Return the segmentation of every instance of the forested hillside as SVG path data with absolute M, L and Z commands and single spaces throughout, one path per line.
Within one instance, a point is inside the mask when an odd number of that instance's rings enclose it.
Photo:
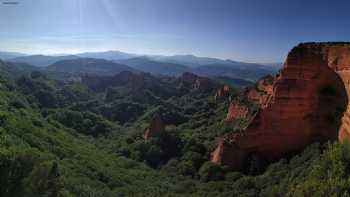
M 214 98 L 216 91 L 224 84 L 188 73 L 175 77 L 157 77 L 143 73 L 121 72 L 113 76 L 80 76 L 80 80 L 66 80 L 70 77 L 60 78 L 61 74 L 40 72 L 24 65 L 0 62 L 0 196 L 163 196 L 312 196 L 349 195 L 350 146 L 345 143 L 311 144 L 304 152 L 287 155 L 282 159 L 271 164 L 253 160 L 248 161 L 244 171 L 234 172 L 225 166 L 219 166 L 208 161 L 217 137 L 240 127 L 240 121 L 229 123 L 224 122 L 228 106 L 227 98 Z M 144 134 L 155 116 L 159 116 L 165 127 L 161 133 L 145 139 Z M 231 87 L 230 94 L 233 98 L 238 95 L 239 89 Z

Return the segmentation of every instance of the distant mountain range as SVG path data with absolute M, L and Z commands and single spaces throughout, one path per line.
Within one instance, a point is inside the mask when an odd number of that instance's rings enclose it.
M 10 62 L 23 63 L 27 63 L 35 66 L 44 67 L 48 66 L 58 61 L 82 58 L 91 58 L 98 59 L 113 60 L 126 59 L 134 57 L 136 57 L 136 55 L 131 54 L 118 51 L 108 51 L 104 52 L 90 52 L 82 53 L 71 55 L 72 54 L 60 55 L 29 55 L 17 53 L 0 52 L 0 59 L 2 59 Z
M 264 65 L 245 63 L 239 63 L 233 62 L 231 63 L 227 63 L 223 64 L 221 63 L 217 63 L 206 65 L 201 66 L 196 68 L 191 71 L 195 74 L 202 76 L 223 76 L 227 77 L 245 79 L 245 80 L 254 81 L 268 74 L 274 73 L 276 71 L 274 70 L 273 70 L 263 66 Z
M 114 75 L 124 71 L 138 72 L 137 70 L 128 66 L 116 63 L 108 60 L 91 58 L 77 58 L 79 59 L 62 60 L 55 63 L 47 67 L 47 70 L 51 71 L 68 73 L 73 74 L 81 74 L 86 75 L 84 74 L 97 75 Z
M 38 55 L 30 55 L 28 56 L 24 56 L 16 57 L 11 59 L 7 59 L 7 61 L 11 62 L 20 63 L 25 63 L 40 67 L 45 67 L 50 65 L 58 61 L 65 60 L 73 59 L 77 59 L 81 57 L 73 55 L 58 56 L 54 56 Z
M 127 65 L 136 69 L 144 72 L 148 72 L 153 74 L 164 75 L 180 75 L 185 72 L 189 72 L 191 69 L 188 67 L 180 64 L 165 62 L 160 62 L 152 60 L 147 57 L 135 57 L 137 58 L 133 58 L 121 60 L 117 60 L 118 63 Z
M 262 64 L 250 63 L 228 60 L 224 60 L 215 58 L 199 57 L 192 55 L 176 55 L 172 56 L 150 55 L 140 55 L 116 51 L 106 51 L 104 52 L 89 52 L 71 55 L 27 55 L 19 53 L 0 52 L 0 58 L 12 63 L 24 63 L 40 67 L 46 67 L 50 70 L 55 70 L 60 72 L 77 73 L 81 73 L 111 75 L 123 70 L 135 72 L 139 71 L 146 72 L 157 75 L 180 75 L 185 72 L 191 72 L 198 75 L 210 77 L 227 77 L 235 79 L 241 79 L 247 81 L 254 81 L 265 75 L 274 73 L 279 69 L 282 64 L 280 63 Z
M 11 59 L 14 58 L 23 56 L 27 56 L 26 54 L 14 52 L 4 52 L 0 51 L 0 59 L 5 60 Z
M 153 59 L 162 62 L 166 62 L 180 64 L 185 65 L 191 67 L 198 67 L 204 65 L 219 63 L 223 63 L 227 60 L 220 60 L 222 59 L 203 57 L 199 57 L 192 55 L 175 55 L 173 56 L 151 56 L 149 57 Z
M 87 58 L 94 58 L 99 59 L 114 60 L 127 59 L 135 57 L 138 57 L 139 55 L 128 53 L 123 52 L 119 51 L 106 51 L 104 52 L 88 52 L 76 54 L 76 56 Z

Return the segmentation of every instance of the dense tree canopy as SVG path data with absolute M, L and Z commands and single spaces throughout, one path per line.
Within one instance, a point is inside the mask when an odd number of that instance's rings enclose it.
M 142 92 L 126 91 L 117 86 L 105 88 L 101 91 L 96 92 L 83 83 L 77 81 L 55 80 L 49 77 L 53 75 L 37 71 L 17 77 L 8 72 L 0 76 L 0 196 L 149 196 L 348 196 L 350 191 L 350 145 L 335 143 L 322 144 L 316 143 L 309 146 L 303 152 L 286 157 L 272 163 L 260 164 L 253 156 L 247 172 L 233 172 L 226 166 L 219 166 L 208 161 L 216 138 L 240 126 L 239 122 L 230 124 L 223 122 L 228 104 L 226 101 L 214 102 L 214 91 L 201 91 L 182 89 L 175 93 L 172 84 L 176 79 L 158 77 L 164 88 L 168 88 L 165 96 L 160 93 L 161 89 L 144 88 Z M 159 114 L 167 126 L 161 135 L 145 140 L 142 136 L 155 112 Z

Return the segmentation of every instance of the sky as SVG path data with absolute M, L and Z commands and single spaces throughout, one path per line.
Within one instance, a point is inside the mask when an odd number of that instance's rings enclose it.
M 199 56 L 214 57 L 241 61 L 262 63 L 283 61 L 289 50 L 300 42 L 319 41 L 350 41 L 350 0 L 345 0 L 0 0 L 0 51 L 12 51 L 33 54 L 43 54 L 76 53 L 90 51 L 118 50 L 131 53 L 167 55 L 182 54 L 193 54 Z

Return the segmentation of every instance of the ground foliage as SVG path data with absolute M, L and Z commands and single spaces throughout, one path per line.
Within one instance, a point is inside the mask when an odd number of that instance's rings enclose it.
M 268 165 L 257 175 L 230 171 L 227 167 L 209 163 L 209 156 L 217 137 L 231 131 L 235 127 L 235 123 L 228 124 L 223 121 L 228 105 L 225 100 L 214 101 L 214 91 L 189 91 L 177 96 L 162 97 L 160 93 L 147 89 L 137 92 L 128 91 L 119 87 L 110 87 L 101 92 L 95 92 L 82 83 L 75 81 L 57 81 L 40 72 L 23 72 L 1 61 L 0 87 L 0 196 L 127 196 L 348 196 L 350 185 L 350 144 L 329 143 L 325 144 L 314 143 L 298 154 L 284 158 Z M 161 115 L 167 125 L 165 132 L 158 137 L 146 141 L 141 137 L 152 116 L 157 113 Z

